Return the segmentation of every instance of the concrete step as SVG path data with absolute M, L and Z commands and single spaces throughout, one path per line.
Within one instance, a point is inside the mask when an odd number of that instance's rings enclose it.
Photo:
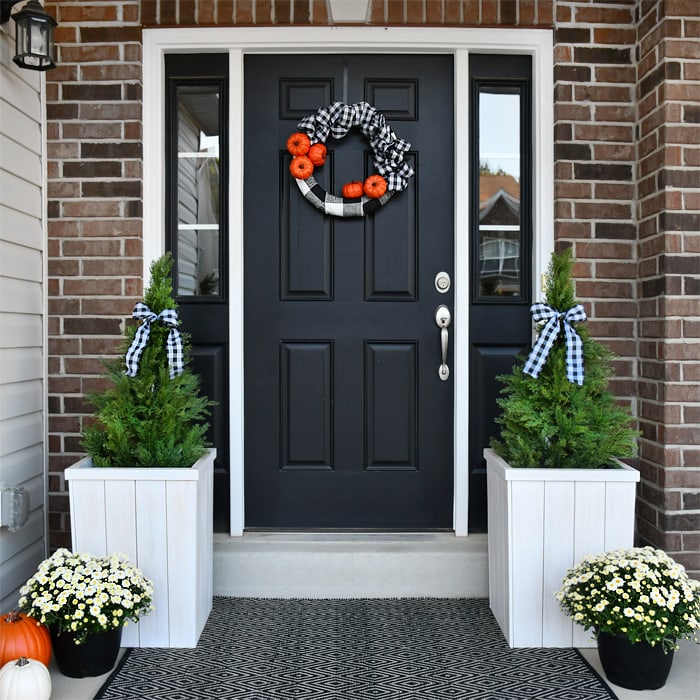
M 239 597 L 308 598 L 479 597 L 488 597 L 487 535 L 477 534 L 459 538 L 450 533 L 255 533 L 232 538 L 224 534 L 214 534 L 214 595 Z

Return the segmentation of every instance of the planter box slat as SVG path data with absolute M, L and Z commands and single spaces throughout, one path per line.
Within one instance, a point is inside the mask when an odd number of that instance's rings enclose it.
M 489 564 L 489 592 L 491 609 L 511 647 L 593 647 L 595 643 L 591 632 L 586 632 L 562 613 L 554 596 L 567 570 L 585 555 L 633 545 L 635 497 L 639 471 L 621 463 L 619 469 L 514 469 L 488 448 L 485 453 L 487 464 Z
M 605 535 L 606 484 L 587 481 L 576 484 L 575 493 L 575 509 L 574 528 L 575 538 L 574 557 L 566 568 L 571 567 L 584 556 L 589 553 L 604 551 L 606 546 Z M 579 625 L 574 625 L 558 608 L 558 604 L 555 600 L 558 614 L 569 622 L 571 630 L 572 645 L 580 648 L 595 646 L 591 631 L 586 631 Z M 561 573 L 560 583 L 565 573 L 565 569 Z
M 136 511 L 139 515 L 137 524 L 138 534 L 136 541 L 136 556 L 138 561 L 149 562 L 148 567 L 157 597 L 154 594 L 154 611 L 138 623 L 138 646 L 148 647 L 153 646 L 162 646 L 162 640 L 167 640 L 170 647 L 169 616 L 170 611 L 168 556 L 165 546 L 164 537 L 167 530 L 166 514 L 168 507 L 165 481 L 139 481 L 135 486 L 134 499 Z
M 98 481 L 92 482 L 83 482 L 73 485 L 70 481 L 70 467 L 66 471 L 66 478 L 70 484 L 69 488 L 72 540 L 73 551 L 85 551 L 101 556 L 106 552 L 107 544 L 104 524 L 106 520 L 104 490 L 104 484 Z M 80 532 L 80 550 L 76 549 L 75 532 Z M 81 506 L 76 506 L 76 502 L 80 502 Z
M 634 537 L 634 520 L 636 496 L 635 490 L 629 488 L 625 483 L 607 483 L 606 488 L 605 534 L 605 550 L 613 550 L 629 546 Z
M 491 576 L 492 571 L 497 572 L 505 580 L 509 580 L 511 576 L 511 568 L 508 553 L 508 544 L 510 540 L 507 530 L 510 526 L 510 520 L 505 517 L 494 517 L 488 516 L 488 552 L 489 574 L 489 597 L 491 610 L 503 629 L 510 628 L 510 606 L 504 591 L 504 585 L 495 576 Z M 508 505 L 507 490 L 499 487 L 495 479 L 487 479 L 487 493 L 488 513 L 506 513 Z
M 511 624 L 513 631 L 513 643 L 518 646 L 528 647 L 541 646 L 542 628 L 542 596 L 532 596 L 531 591 L 541 588 L 544 565 L 544 554 L 542 546 L 534 549 L 529 546 L 532 541 L 542 542 L 544 531 L 544 488 L 542 483 L 527 482 L 511 493 L 511 500 L 513 517 L 510 528 L 510 536 L 512 544 L 509 554 L 512 563 L 511 576 L 513 581 L 517 581 L 518 585 L 512 586 L 510 591 L 511 605 Z
M 543 550 L 543 600 L 548 600 L 560 586 L 562 577 L 561 572 L 567 568 L 574 557 L 574 523 L 569 514 L 574 513 L 575 501 L 575 485 L 570 482 L 554 482 L 545 484 L 545 493 L 544 514 L 545 518 Z M 559 611 L 548 606 L 543 606 L 541 645 L 547 647 L 559 647 L 566 646 L 570 640 L 571 628 L 569 621 Z
M 64 471 L 69 487 L 73 550 L 90 552 L 97 555 L 108 555 L 118 551 L 124 552 L 154 584 L 154 611 L 136 624 L 131 623 L 124 629 L 122 646 L 161 647 L 195 647 L 211 609 L 213 590 L 213 464 L 216 451 L 212 449 L 191 468 L 95 468 L 87 458 Z
M 104 517 L 100 522 L 100 527 L 104 532 L 106 546 L 105 553 L 124 552 L 135 561 L 131 553 L 136 551 L 137 538 L 136 533 L 136 510 L 134 500 L 134 482 L 128 481 L 115 481 L 111 480 L 103 482 Z M 138 646 L 139 631 L 135 623 L 130 623 L 123 629 L 122 646 Z M 84 482 L 79 485 L 83 486 L 88 482 Z
M 175 647 L 186 646 L 195 633 L 196 620 L 200 614 L 198 600 L 192 600 L 192 591 L 197 590 L 199 557 L 198 552 L 201 546 L 206 546 L 206 541 L 201 543 L 197 541 L 199 533 L 196 518 L 196 505 L 192 503 L 190 491 L 184 482 L 172 482 L 167 484 L 167 523 L 166 528 L 167 538 L 164 544 L 163 551 L 167 552 L 168 586 L 169 608 L 173 610 L 187 610 L 194 605 L 195 609 L 191 615 L 176 615 L 170 622 L 170 645 Z M 182 566 L 178 564 L 186 551 L 196 553 L 190 566 Z

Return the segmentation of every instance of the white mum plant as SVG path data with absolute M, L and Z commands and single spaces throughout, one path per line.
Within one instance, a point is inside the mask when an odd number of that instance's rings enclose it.
M 75 632 L 75 644 L 84 643 L 88 633 L 107 631 L 127 625 L 129 620 L 137 621 L 152 610 L 153 585 L 123 553 L 116 553 L 108 557 L 99 557 L 84 552 L 72 553 L 66 549 L 60 549 L 40 564 L 37 571 L 20 590 L 19 609 L 40 622 L 61 631 Z
M 676 640 L 683 638 L 695 638 L 700 625 L 700 582 L 690 579 L 683 567 L 662 550 L 645 547 L 618 550 L 584 557 L 577 566 L 568 570 L 562 588 L 555 594 L 562 610 L 586 629 L 593 629 L 595 633 L 623 634 L 633 643 L 644 641 L 652 645 L 661 643 L 666 651 L 676 648 Z

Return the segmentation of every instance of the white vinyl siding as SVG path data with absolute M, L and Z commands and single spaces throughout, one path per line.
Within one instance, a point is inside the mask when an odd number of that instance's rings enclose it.
M 188 154 L 180 154 L 178 161 L 178 241 L 177 245 L 178 255 L 178 285 L 177 294 L 182 295 L 197 295 L 198 265 L 197 230 L 182 227 L 197 224 L 197 170 L 198 162 L 195 157 L 186 157 Z M 178 145 L 192 155 L 199 151 L 199 131 L 193 120 L 187 120 L 184 112 L 178 121 Z
M 16 606 L 18 589 L 33 572 L 45 555 L 45 437 L 46 433 L 45 300 L 45 243 L 43 155 L 43 107 L 41 93 L 42 78 L 38 72 L 21 70 L 10 60 L 14 54 L 13 23 L 9 21 L 0 31 L 0 218 L 0 488 L 22 486 L 29 494 L 31 509 L 28 524 L 14 532 L 0 527 L 0 610 L 5 611 Z

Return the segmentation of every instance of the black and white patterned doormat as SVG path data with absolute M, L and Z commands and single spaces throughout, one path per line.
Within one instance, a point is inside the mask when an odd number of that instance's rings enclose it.
M 96 697 L 105 699 L 192 700 L 453 700 L 470 699 L 493 700 L 596 700 L 616 697 L 573 649 L 509 649 L 485 599 L 397 599 L 311 600 L 243 599 L 215 597 L 213 610 L 196 649 L 132 649 Z

